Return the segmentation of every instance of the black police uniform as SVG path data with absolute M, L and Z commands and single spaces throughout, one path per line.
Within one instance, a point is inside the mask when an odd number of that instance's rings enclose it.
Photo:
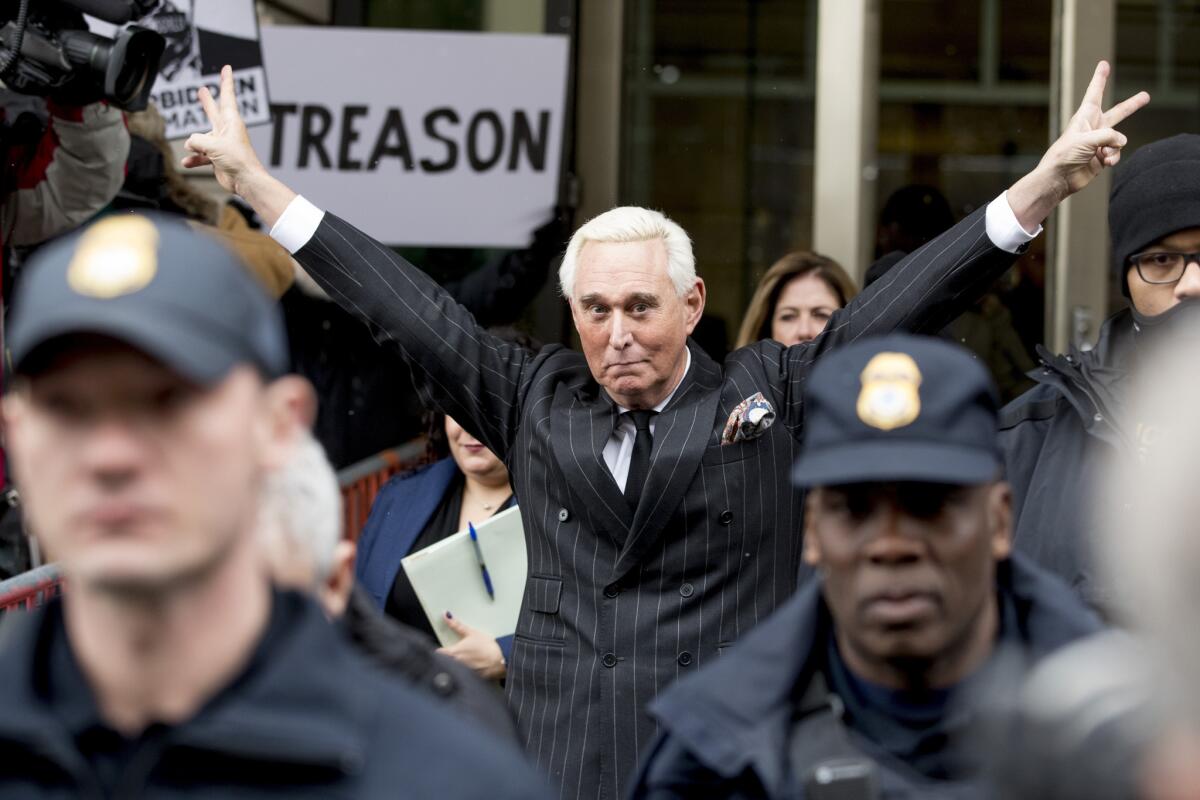
M 448 798 L 543 797 L 545 789 L 514 746 L 474 729 L 469 722 L 409 685 L 370 666 L 328 622 L 314 602 L 297 594 L 275 594 L 267 627 L 242 673 L 212 697 L 189 719 L 173 725 L 153 724 L 131 740 L 108 726 L 72 653 L 59 603 L 7 621 L 0 640 L 0 798 L 259 797 L 286 793 L 290 797 L 352 798 L 413 797 Z M 15 372 L 32 376 L 53 352 L 53 343 L 69 335 L 104 335 L 135 347 L 199 386 L 214 386 L 238 366 L 254 366 L 269 380 L 286 370 L 287 348 L 279 312 L 229 250 L 175 219 L 124 214 L 105 218 L 38 251 L 19 287 L 8 337 Z M 70 562 L 65 563 L 69 591 L 64 603 L 85 601 L 70 595 Z
M 276 593 L 269 623 L 246 668 L 190 719 L 177 725 L 153 724 L 136 738 L 126 738 L 107 725 L 69 647 L 60 603 L 7 620 L 0 647 L 0 798 L 212 797 L 379 798 L 523 798 L 548 796 L 516 748 L 476 730 L 417 691 L 367 666 L 340 637 L 313 602 L 295 593 Z
M 716 664 L 667 690 L 650 708 L 664 732 L 648 753 L 633 798 L 802 798 L 806 776 L 816 763 L 838 758 L 869 759 L 878 767 L 880 795 L 887 798 L 986 797 L 988 793 L 978 780 L 982 765 L 965 741 L 974 733 L 972 715 L 946 698 L 935 698 L 923 708 L 895 692 L 891 704 L 911 709 L 906 719 L 878 720 L 878 703 L 862 696 L 860 687 L 845 687 L 844 666 L 830 664 L 831 621 L 815 580 L 729 651 Z M 1098 630 L 1099 623 L 1059 581 L 1016 555 L 998 568 L 997 591 L 1002 617 L 996 646 L 1014 645 L 1036 658 Z
M 669 688 L 649 706 L 663 732 L 646 759 L 633 794 L 637 798 L 802 798 L 820 769 L 850 762 L 862 778 L 828 796 L 859 798 L 986 797 L 980 777 L 982 767 L 970 745 L 976 725 L 975 695 L 999 653 L 1014 649 L 1032 661 L 1099 628 L 1099 622 L 1063 583 L 1017 556 L 996 565 L 996 588 L 999 624 L 993 655 L 985 666 L 954 687 L 920 693 L 890 690 L 858 678 L 844 663 L 835 644 L 835 624 L 824 601 L 819 580 L 809 581 L 800 592 L 711 666 Z M 996 479 L 1001 465 L 996 433 L 997 395 L 984 368 L 960 347 L 932 338 L 896 335 L 864 340 L 831 353 L 814 371 L 804 393 L 809 422 L 792 481 L 802 487 L 869 482 L 920 482 L 978 486 Z

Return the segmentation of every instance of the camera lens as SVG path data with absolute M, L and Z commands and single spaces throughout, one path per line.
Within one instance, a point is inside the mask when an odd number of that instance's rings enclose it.
M 116 106 L 129 111 L 137 111 L 145 108 L 165 45 L 163 38 L 155 32 L 135 26 L 131 26 L 119 32 L 115 40 L 82 31 L 70 31 L 62 33 L 62 43 L 69 61 L 82 70 L 86 70 L 91 81 L 101 88 L 106 98 Z

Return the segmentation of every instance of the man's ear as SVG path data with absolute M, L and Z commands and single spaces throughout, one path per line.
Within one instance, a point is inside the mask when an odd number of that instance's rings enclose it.
M 316 420 L 318 405 L 318 399 L 314 388 L 308 380 L 298 375 L 287 375 L 274 382 L 277 386 L 276 391 L 280 392 L 282 402 L 289 412 L 293 414 L 299 423 L 305 428 L 311 430 Z
M 342 538 L 335 547 L 331 569 L 325 581 L 318 589 L 318 596 L 328 616 L 332 619 L 340 618 L 345 612 L 354 583 L 354 567 L 356 555 L 356 543 Z
M 706 288 L 703 280 L 697 276 L 694 286 L 683 298 L 686 309 L 686 328 L 688 335 L 691 335 L 698 324 L 703 314 L 706 298 Z
M 316 396 L 312 385 L 305 379 L 296 375 L 287 375 L 272 381 L 265 389 L 264 451 L 267 465 L 274 468 L 282 466 L 301 433 L 310 429 L 316 414 Z
M 4 444 L 6 448 L 11 450 L 10 438 L 13 430 L 20 427 L 20 421 L 27 409 L 25 395 L 19 390 L 13 389 L 4 394 L 0 401 L 0 439 Z
M 821 555 L 819 543 L 815 530 L 819 511 L 817 501 L 820 489 L 815 487 L 807 495 L 805 503 L 803 538 L 803 549 L 802 553 L 804 562 L 811 566 L 816 567 L 820 565 Z
M 988 507 L 991 530 L 991 546 L 993 557 L 998 561 L 1006 559 L 1011 555 L 1012 547 L 1012 493 L 1010 485 L 1005 481 L 998 481 L 989 487 Z

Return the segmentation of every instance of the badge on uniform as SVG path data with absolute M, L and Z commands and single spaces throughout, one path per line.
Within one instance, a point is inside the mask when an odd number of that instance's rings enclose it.
M 880 352 L 867 363 L 860 376 L 861 387 L 856 406 L 858 418 L 867 425 L 885 431 L 909 425 L 919 417 L 921 406 L 918 389 L 922 379 L 921 373 L 914 359 L 906 353 L 894 352 Z
M 727 421 L 721 437 L 721 445 L 727 445 L 760 437 L 775 421 L 776 414 L 770 403 L 758 392 L 742 401 L 734 408 Z

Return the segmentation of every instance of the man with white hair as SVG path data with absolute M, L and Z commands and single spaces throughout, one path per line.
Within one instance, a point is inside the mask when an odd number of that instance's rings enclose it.
M 421 633 L 384 617 L 354 581 L 355 543 L 343 538 L 341 496 L 335 473 L 321 445 L 308 430 L 302 430 L 282 466 L 266 478 L 257 529 L 270 572 L 277 585 L 315 594 L 329 617 L 338 621 L 340 629 L 369 660 L 508 741 L 517 741 L 513 718 L 496 690 L 451 657 L 435 652 L 435 644 Z
M 529 575 L 508 669 L 508 695 L 528 751 L 564 796 L 620 797 L 657 730 L 644 705 L 674 679 L 711 661 L 793 593 L 800 567 L 802 498 L 787 480 L 804 422 L 801 392 L 815 359 L 836 345 L 894 329 L 933 333 L 971 304 L 1002 273 L 1056 205 L 1117 160 L 1126 139 L 1111 127 L 1149 101 L 1142 93 L 1105 112 L 1100 105 L 1109 66 L 1101 64 L 1079 111 L 1036 168 L 993 202 L 913 254 L 832 318 L 822 337 L 790 348 L 764 341 L 736 351 L 720 366 L 688 340 L 704 309 L 705 283 L 696 276 L 689 238 L 658 211 L 617 208 L 585 224 L 573 237 L 559 274 L 584 354 L 553 344 L 534 353 L 487 335 L 461 307 L 419 270 L 337 217 L 323 212 L 270 175 L 254 153 L 237 110 L 230 71 L 223 72 L 220 106 L 202 89 L 202 98 L 214 131 L 189 138 L 187 166 L 213 165 L 221 186 L 244 197 L 331 297 L 358 315 L 407 360 L 421 392 L 507 463 L 525 521 Z

